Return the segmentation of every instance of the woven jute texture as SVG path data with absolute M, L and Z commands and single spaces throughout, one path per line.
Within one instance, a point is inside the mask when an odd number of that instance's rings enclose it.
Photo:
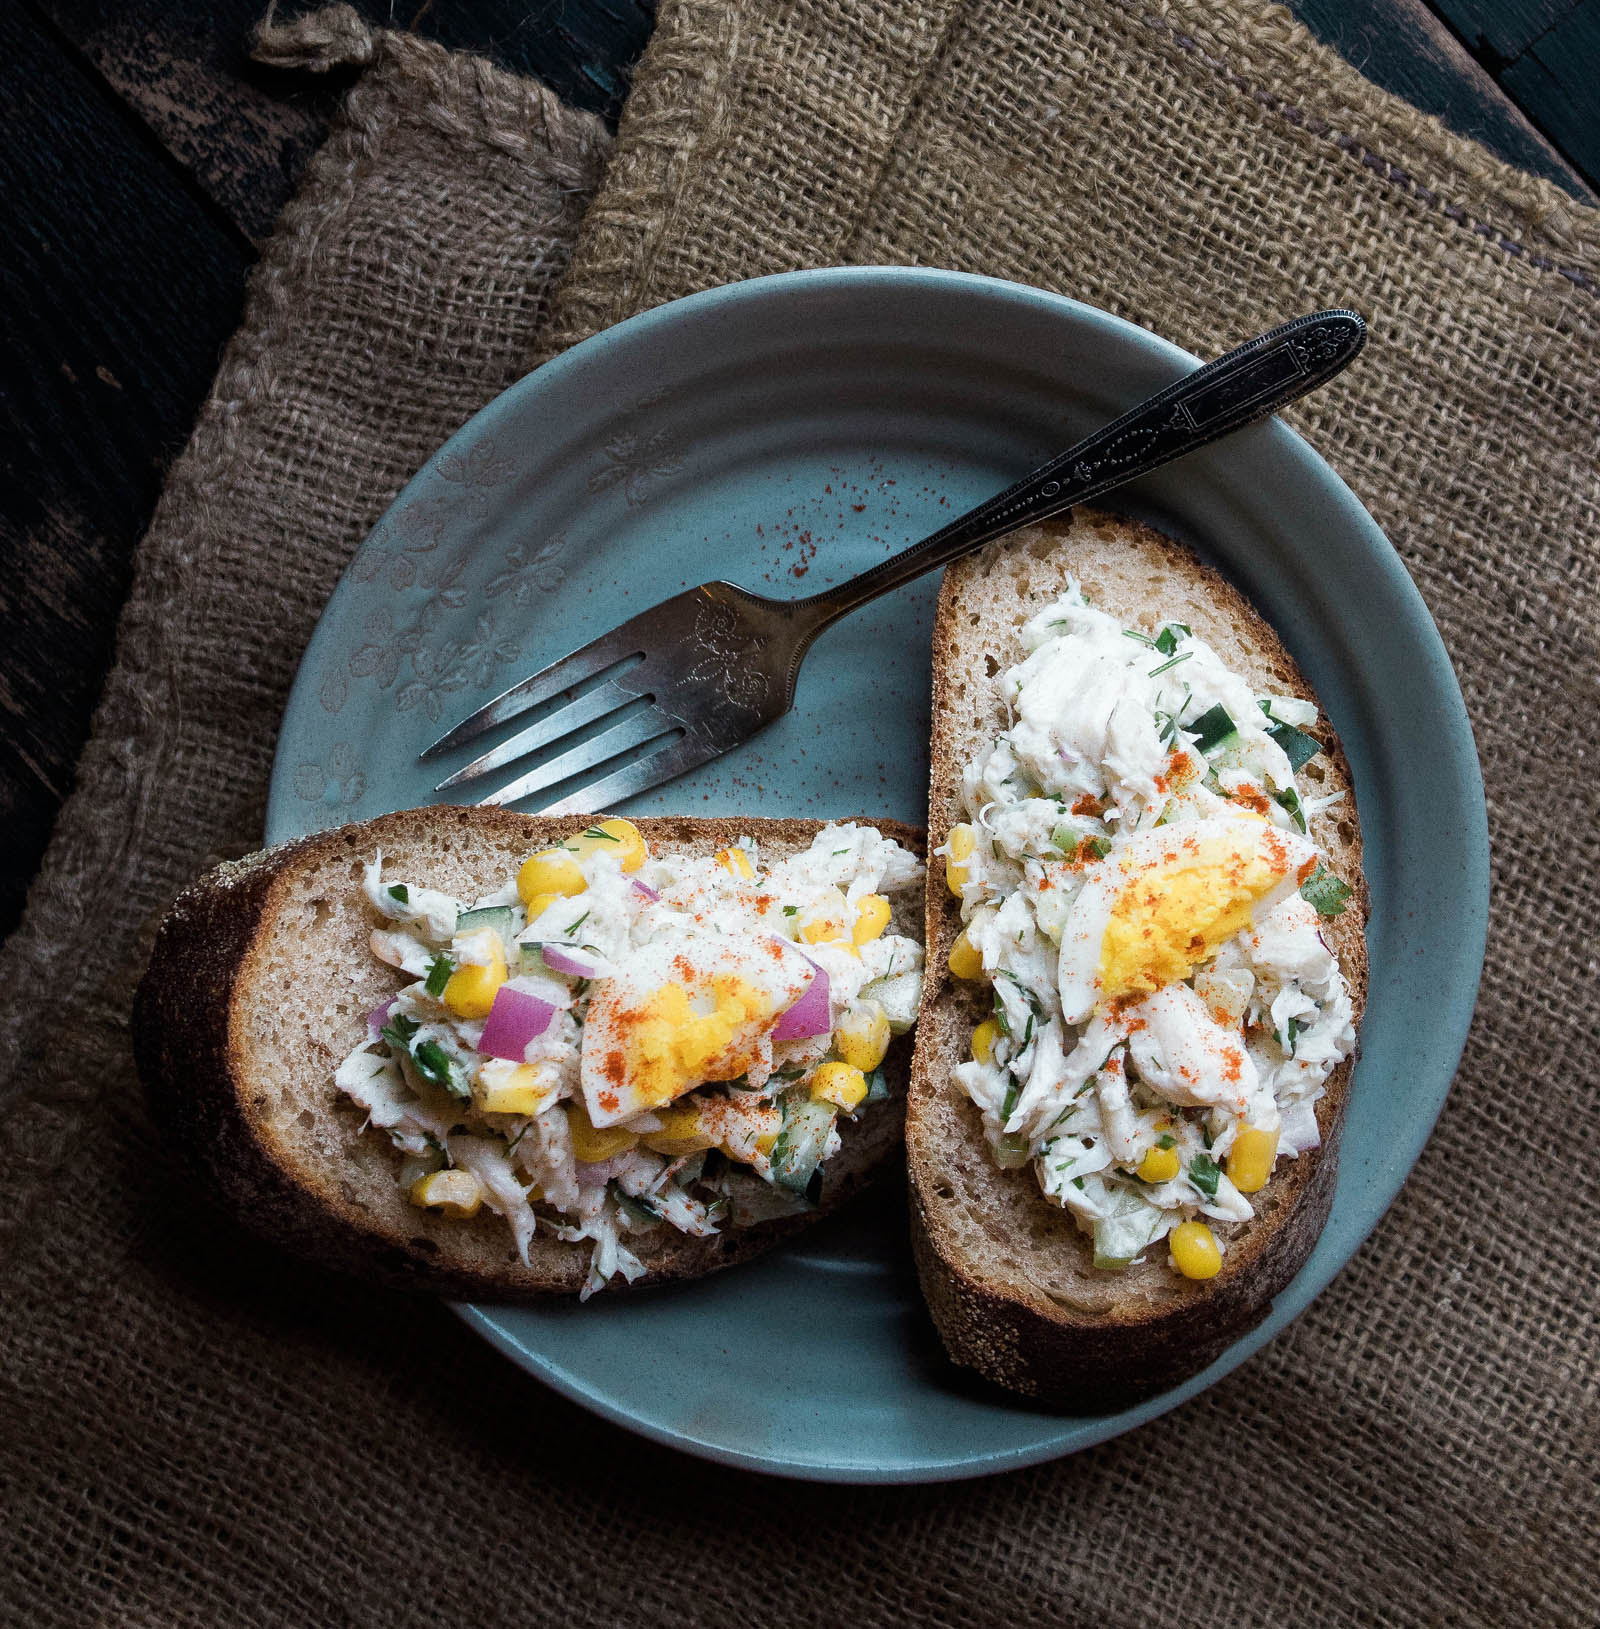
M 7 1609 L 37 1624 L 874 1623 L 1589 1624 L 1597 1526 L 1595 1107 L 1600 837 L 1595 779 L 1600 232 L 1592 215 L 1377 92 L 1274 8 L 1079 0 L 684 0 L 664 8 L 595 203 L 605 136 L 528 84 L 328 11 L 267 41 L 279 60 L 366 63 L 342 121 L 267 249 L 239 332 L 146 542 L 96 732 L 24 924 L 0 960 L 14 1015 L 2 1037 L 0 1460 Z M 149 922 L 187 875 L 256 839 L 273 736 L 293 666 L 342 563 L 403 479 L 462 418 L 531 363 L 647 306 L 732 278 L 838 261 L 940 264 L 1058 288 L 1210 353 L 1293 312 L 1348 301 L 1373 320 L 1369 356 L 1292 417 L 1374 511 L 1415 575 L 1455 657 L 1484 760 L 1496 849 L 1494 921 L 1479 1016 L 1445 1116 L 1393 1212 L 1306 1317 L 1226 1381 L 1154 1426 L 1066 1461 L 981 1483 L 912 1490 L 797 1487 L 682 1460 L 581 1415 L 493 1358 L 438 1309 L 320 1280 L 245 1243 L 192 1202 L 150 1134 L 126 1053 L 126 1010 Z

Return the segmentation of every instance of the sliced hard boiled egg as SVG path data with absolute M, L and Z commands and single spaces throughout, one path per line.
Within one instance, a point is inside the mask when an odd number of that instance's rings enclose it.
M 592 996 L 584 1024 L 580 1064 L 581 1089 L 592 1124 L 602 1129 L 666 1104 L 703 1083 L 736 1079 L 770 1051 L 770 1033 L 779 1016 L 802 995 L 815 974 L 814 966 L 790 944 L 777 938 L 721 937 L 708 934 L 667 943 L 646 944 L 629 953 Z
M 1308 840 L 1252 817 L 1225 816 L 1157 828 L 1121 843 L 1088 869 L 1061 936 L 1058 978 L 1064 1017 L 1072 1024 L 1185 979 L 1228 940 L 1251 927 L 1253 917 L 1293 891 L 1315 867 L 1318 852 Z

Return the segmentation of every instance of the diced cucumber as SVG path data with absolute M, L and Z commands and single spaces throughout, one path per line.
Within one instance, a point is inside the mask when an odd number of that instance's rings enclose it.
M 892 1096 L 881 1066 L 868 1073 L 867 1078 L 868 1094 L 863 1100 L 861 1108 L 880 1102 L 886 1101 Z
M 645 1200 L 626 1193 L 619 1184 L 613 1182 L 609 1187 L 619 1207 L 636 1226 L 653 1227 L 659 1224 L 662 1219 L 655 1207 Z
M 1183 728 L 1195 737 L 1195 746 L 1204 754 L 1210 755 L 1232 742 L 1237 737 L 1237 725 L 1224 706 L 1219 703 L 1204 712 Z
M 1020 1132 L 1002 1133 L 994 1145 L 996 1163 L 1003 1169 L 1018 1169 L 1027 1164 L 1031 1154 L 1031 1142 L 1026 1134 Z M 1015 1109 L 1020 1093 L 1020 1086 L 1013 1077 L 1009 1083 L 1003 1100 L 1000 1119 L 1002 1126 L 1008 1121 Z
M 921 993 L 922 975 L 914 970 L 875 980 L 863 986 L 860 993 L 861 999 L 876 1000 L 884 1010 L 892 1034 L 906 1034 L 914 1025 Z
M 705 1170 L 708 1151 L 704 1150 L 686 1157 L 675 1173 L 675 1180 L 683 1187 L 687 1188 L 690 1184 L 700 1181 Z
M 1024 1133 L 1006 1133 L 999 1138 L 995 1146 L 995 1161 L 1003 1170 L 1019 1169 L 1027 1164 L 1031 1156 L 1031 1142 Z
M 795 1192 L 804 1193 L 823 1157 L 834 1120 L 834 1108 L 798 1092 L 790 1092 L 784 1100 L 784 1123 L 769 1157 L 774 1179 L 780 1185 Z
M 1286 754 L 1292 771 L 1297 772 L 1308 762 L 1323 750 L 1321 741 L 1292 725 L 1276 723 L 1269 727 L 1268 734 Z
M 489 929 L 498 935 L 503 949 L 510 949 L 519 930 L 518 913 L 508 906 L 490 906 L 464 912 L 458 917 L 455 931 L 457 937 Z
M 1093 1233 L 1094 1265 L 1098 1269 L 1116 1271 L 1124 1270 L 1154 1239 L 1163 1225 L 1165 1215 L 1159 1209 L 1145 1203 L 1134 1194 L 1112 1194 L 1112 1214 L 1095 1220 Z
M 746 1226 L 769 1220 L 803 1213 L 809 1208 L 802 1194 L 768 1183 L 752 1173 L 738 1172 L 727 1182 L 731 1222 L 736 1226 Z

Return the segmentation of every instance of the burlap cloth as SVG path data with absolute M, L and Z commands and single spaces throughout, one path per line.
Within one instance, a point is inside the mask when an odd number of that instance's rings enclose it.
M 1600 371 L 1600 228 L 1591 214 L 1375 90 L 1274 8 L 1081 0 L 683 0 L 665 8 L 597 198 L 607 135 L 533 85 L 333 10 L 267 38 L 278 61 L 365 64 L 339 123 L 262 257 L 245 317 L 141 551 L 112 680 L 23 928 L 3 950 L 0 1389 L 5 1621 L 45 1624 L 852 1623 L 1593 1623 L 1596 1495 L 1596 997 L 1597 399 Z M 526 1381 L 434 1306 L 325 1282 L 247 1244 L 197 1206 L 150 1133 L 128 1056 L 125 1014 L 150 923 L 178 886 L 213 856 L 253 846 L 276 725 L 297 658 L 344 561 L 405 478 L 452 428 L 535 361 L 643 307 L 735 277 L 830 262 L 926 262 L 1022 279 L 1093 301 L 1205 353 L 1318 303 L 1352 302 L 1374 322 L 1368 359 L 1293 416 L 1368 504 L 1406 559 L 1455 655 L 1485 766 L 1496 847 L 1495 914 L 1479 1016 L 1452 1098 L 1416 1173 L 1371 1241 L 1300 1323 L 1221 1385 L 1150 1428 L 1072 1459 L 992 1481 L 919 1490 L 807 1488 L 716 1469 L 634 1441 Z

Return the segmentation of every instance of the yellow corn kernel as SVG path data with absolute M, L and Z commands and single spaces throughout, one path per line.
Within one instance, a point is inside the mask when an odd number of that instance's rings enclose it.
M 624 819 L 613 817 L 599 822 L 565 842 L 562 847 L 570 853 L 582 856 L 598 852 L 611 854 L 617 858 L 624 873 L 636 872 L 648 857 L 647 845 L 636 826 Z
M 468 963 L 460 966 L 450 975 L 443 992 L 443 1002 L 456 1016 L 471 1019 L 483 1019 L 489 1016 L 496 993 L 507 978 L 507 966 L 495 935 L 492 961 L 487 966 Z
M 1275 1129 L 1268 1130 L 1246 1125 L 1237 1131 L 1226 1160 L 1226 1172 L 1229 1179 L 1241 1193 L 1255 1193 L 1265 1186 L 1271 1174 L 1276 1157 L 1279 1132 Z
M 582 1102 L 573 1101 L 567 1105 L 567 1116 L 575 1158 L 585 1163 L 597 1163 L 636 1147 L 640 1139 L 636 1133 L 617 1127 L 603 1129 L 594 1127 Z
M 524 904 L 541 895 L 573 896 L 584 891 L 587 885 L 581 867 L 571 855 L 559 849 L 550 849 L 531 856 L 520 868 L 517 881 L 518 893 Z
M 951 893 L 960 898 L 968 878 L 968 868 L 959 863 L 970 856 L 975 846 L 975 833 L 970 825 L 963 823 L 952 827 L 947 838 L 946 882 Z
M 1137 1168 L 1137 1175 L 1144 1181 L 1150 1183 L 1163 1183 L 1176 1177 L 1180 1168 L 1180 1161 L 1175 1149 L 1153 1146 L 1146 1151 Z
M 754 868 L 748 851 L 739 845 L 718 852 L 715 857 L 716 863 L 735 877 L 744 880 L 751 880 L 754 876 Z
M 974 1061 L 987 1065 L 991 1059 L 995 1042 L 1000 1033 L 998 1024 L 992 1019 L 987 1019 L 976 1026 L 971 1037 L 971 1054 Z
M 886 1054 L 891 1034 L 887 1016 L 879 1003 L 868 1000 L 850 1008 L 841 1018 L 833 1038 L 834 1049 L 844 1062 L 865 1074 L 877 1068 Z
M 478 1107 L 485 1112 L 526 1115 L 538 1115 L 549 1105 L 559 1081 L 558 1072 L 548 1064 L 518 1064 L 510 1060 L 494 1058 L 485 1060 L 478 1068 L 473 1090 Z
M 1173 1230 L 1169 1241 L 1172 1262 L 1183 1276 L 1193 1279 L 1209 1279 L 1219 1272 L 1221 1265 L 1221 1254 L 1214 1235 L 1207 1225 L 1198 1221 L 1186 1221 Z
M 857 947 L 880 937 L 888 925 L 891 913 L 890 903 L 886 897 L 878 894 L 870 894 L 862 897 L 858 903 L 856 920 L 853 930 L 853 942 Z
M 477 1178 L 469 1171 L 458 1169 L 447 1169 L 433 1172 L 418 1178 L 409 1189 L 411 1202 L 420 1208 L 436 1209 L 449 1216 L 467 1218 L 476 1214 L 482 1202 L 482 1190 Z
M 952 944 L 948 959 L 949 970 L 953 976 L 965 980 L 978 980 L 983 974 L 982 957 L 969 938 L 967 932 L 963 931 Z
M 715 1139 L 704 1131 L 697 1105 L 683 1100 L 652 1111 L 662 1123 L 661 1131 L 646 1133 L 643 1138 L 644 1146 L 673 1159 L 715 1146 Z
M 853 1111 L 866 1097 L 869 1089 L 863 1070 L 847 1063 L 830 1061 L 821 1065 L 811 1077 L 809 1091 L 813 1100 L 830 1103 L 845 1111 Z

